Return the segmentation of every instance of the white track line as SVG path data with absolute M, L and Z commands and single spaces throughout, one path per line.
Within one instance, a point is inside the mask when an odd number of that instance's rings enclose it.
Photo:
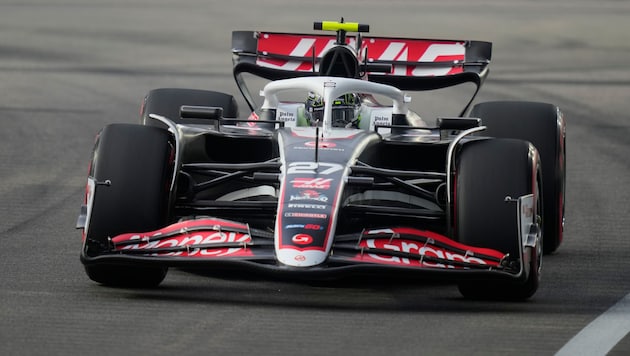
M 622 339 L 630 332 L 630 293 L 601 315 L 589 324 L 576 335 L 555 354 L 555 356 L 576 355 L 605 355 Z

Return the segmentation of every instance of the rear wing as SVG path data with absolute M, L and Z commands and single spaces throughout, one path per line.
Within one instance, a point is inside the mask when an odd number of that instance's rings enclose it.
M 235 79 L 243 95 L 253 110 L 254 103 L 241 76 L 242 73 L 249 73 L 270 80 L 275 80 L 306 76 L 320 75 L 320 64 L 324 55 L 334 47 L 345 47 L 353 49 L 359 64 L 359 77 L 374 82 L 390 85 L 402 90 L 413 91 L 433 90 L 470 82 L 475 83 L 478 91 L 488 72 L 487 67 L 491 58 L 492 43 L 477 41 L 441 40 L 362 36 L 359 34 L 345 37 L 345 46 L 338 44 L 334 35 L 280 33 L 251 31 L 234 31 L 232 35 L 233 69 Z M 348 65 L 344 62 L 338 65 Z

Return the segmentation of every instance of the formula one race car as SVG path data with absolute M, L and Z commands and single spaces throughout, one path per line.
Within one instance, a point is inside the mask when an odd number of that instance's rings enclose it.
M 104 285 L 153 287 L 163 281 L 168 267 L 245 271 L 307 280 L 339 277 L 426 276 L 453 279 L 466 298 L 527 299 L 538 289 L 542 254 L 558 249 L 563 234 L 565 169 L 565 125 L 562 113 L 555 105 L 531 102 L 487 102 L 470 107 L 487 74 L 491 55 L 491 42 L 372 37 L 363 36 L 370 26 L 342 22 L 315 22 L 315 29 L 337 33 L 297 34 L 235 30 L 232 37 L 235 79 L 252 113 L 246 118 L 240 117 L 235 99 L 229 94 L 203 90 L 165 88 L 150 91 L 143 102 L 141 124 L 114 124 L 106 126 L 97 137 L 88 176 L 86 197 L 76 226 L 84 231 L 81 258 L 89 278 Z M 434 125 L 409 108 L 411 99 L 404 92 L 432 90 L 472 82 L 476 90 L 457 117 L 437 117 Z M 244 81 L 244 74 L 270 80 L 261 91 L 262 105 L 257 104 Z

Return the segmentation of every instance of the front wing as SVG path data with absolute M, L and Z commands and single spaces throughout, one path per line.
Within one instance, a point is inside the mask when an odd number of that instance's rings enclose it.
M 276 274 L 284 274 L 305 276 L 340 276 L 350 274 L 369 274 L 377 272 L 406 272 L 428 275 L 435 274 L 457 276 L 474 274 L 510 278 L 521 278 L 523 273 L 523 262 L 517 263 L 504 253 L 495 250 L 464 245 L 434 232 L 402 227 L 364 230 L 360 233 L 336 236 L 329 258 L 324 264 L 307 268 L 286 266 L 277 262 L 274 250 L 273 233 L 252 229 L 241 223 L 208 217 L 178 222 L 159 230 L 150 232 L 121 234 L 110 239 L 107 252 L 97 256 L 81 255 L 84 264 L 154 264 L 175 267 L 211 267 L 218 266 L 237 267 Z M 295 233 L 294 239 L 307 238 L 309 234 Z

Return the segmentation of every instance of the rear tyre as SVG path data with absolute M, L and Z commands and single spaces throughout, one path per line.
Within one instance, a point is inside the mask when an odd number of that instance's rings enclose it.
M 505 201 L 508 196 L 515 199 L 524 195 L 534 194 L 535 203 L 539 201 L 539 162 L 535 148 L 529 143 L 521 140 L 507 139 L 490 139 L 466 143 L 462 148 L 456 164 L 454 215 L 455 236 L 459 242 L 471 246 L 491 248 L 510 255 L 513 260 L 519 259 L 521 249 L 519 238 L 519 226 L 515 202 Z M 514 281 L 498 280 L 467 280 L 459 283 L 459 290 L 466 298 L 481 299 L 522 300 L 531 297 L 537 290 L 540 277 L 540 243 L 536 252 L 529 248 L 524 251 L 527 272 L 523 279 Z M 538 203 L 534 216 L 540 213 L 540 203 Z
M 155 120 L 149 118 L 149 114 L 155 114 L 163 116 L 176 123 L 183 124 L 203 124 L 205 120 L 197 119 L 182 119 L 180 116 L 180 107 L 184 105 L 197 106 L 222 107 L 223 111 L 223 117 L 228 118 L 238 118 L 238 107 L 236 101 L 232 95 L 213 91 L 193 89 L 165 88 L 151 90 L 144 99 L 141 111 L 141 124 L 162 127 L 166 127 L 165 125 Z
M 472 110 L 470 116 L 480 118 L 487 129 L 484 134 L 492 137 L 505 138 L 515 138 L 531 142 L 537 149 L 541 157 L 544 194 L 543 199 L 544 212 L 543 217 L 545 229 L 544 231 L 543 252 L 552 253 L 558 248 L 562 241 L 564 224 L 566 167 L 565 142 L 565 123 L 561 111 L 554 105 L 545 103 L 512 101 L 498 101 L 477 104 Z
M 91 166 L 90 175 L 97 182 L 111 181 L 110 185 L 96 185 L 92 206 L 86 228 L 86 235 L 84 253 L 88 260 L 109 250 L 109 238 L 123 233 L 152 231 L 163 227 L 167 221 L 170 180 L 172 173 L 172 147 L 169 142 L 170 136 L 168 132 L 160 128 L 126 124 L 114 124 L 105 127 L 98 137 Z M 105 285 L 120 286 L 150 287 L 158 285 L 165 277 L 167 269 L 163 267 L 109 264 L 92 264 L 88 263 L 84 266 L 89 279 Z

